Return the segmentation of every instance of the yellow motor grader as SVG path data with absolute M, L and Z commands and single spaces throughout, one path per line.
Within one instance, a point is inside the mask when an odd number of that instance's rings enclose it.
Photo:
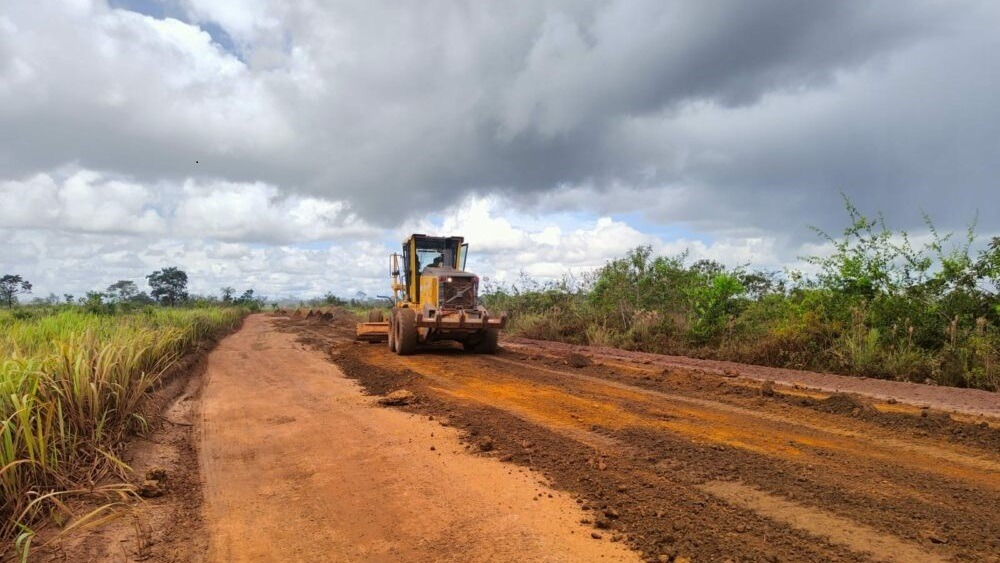
M 460 236 L 440 237 L 414 233 L 404 241 L 401 252 L 390 255 L 390 273 L 392 280 L 392 306 L 387 320 L 381 310 L 371 311 L 368 322 L 357 324 L 357 339 L 374 342 L 387 341 L 389 349 L 400 355 L 416 353 L 418 345 L 429 342 L 449 340 L 460 342 L 466 350 L 488 354 L 496 353 L 499 332 L 507 323 L 506 313 L 493 318 L 479 302 L 478 295 L 479 276 L 464 270 L 469 247 Z

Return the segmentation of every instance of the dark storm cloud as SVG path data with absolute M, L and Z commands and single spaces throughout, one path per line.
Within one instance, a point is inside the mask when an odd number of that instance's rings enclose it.
M 560 204 L 591 211 L 644 211 L 657 220 L 690 222 L 714 230 L 740 225 L 775 231 L 833 222 L 841 190 L 869 207 L 926 209 L 950 220 L 962 219 L 994 193 L 997 168 L 1000 79 L 988 56 L 997 52 L 997 11 L 990 2 L 681 2 L 645 1 L 482 3 L 251 3 L 236 11 L 206 0 L 180 0 L 165 14 L 182 13 L 185 21 L 222 30 L 240 50 L 240 58 L 191 26 L 96 6 L 92 12 L 74 12 L 49 3 L 9 10 L 0 39 L 0 128 L 11 133 L 0 142 L 0 176 L 13 177 L 70 163 L 129 175 L 139 181 L 176 180 L 196 176 L 271 183 L 281 188 L 345 201 L 369 220 L 391 226 L 407 215 L 439 210 L 472 193 L 501 192 L 523 202 L 577 185 L 578 201 Z M 1000 228 L 1000 218 L 984 214 L 983 225 Z M 610 201 L 600 193 L 631 194 Z

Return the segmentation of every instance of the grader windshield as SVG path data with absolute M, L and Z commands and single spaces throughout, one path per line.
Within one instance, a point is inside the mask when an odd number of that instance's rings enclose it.
M 463 237 L 437 237 L 415 234 L 403 244 L 404 283 L 407 287 L 409 295 L 415 296 L 419 290 L 419 276 L 428 267 L 452 268 L 464 271 L 468 245 L 463 243 Z

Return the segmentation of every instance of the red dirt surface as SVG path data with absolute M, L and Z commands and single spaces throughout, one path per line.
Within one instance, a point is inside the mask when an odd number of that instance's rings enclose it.
M 164 412 L 167 420 L 135 457 L 140 466 L 164 465 L 168 470 L 165 492 L 139 509 L 141 527 L 120 523 L 40 554 L 52 561 L 663 561 L 815 561 L 1000 561 L 1000 422 L 995 416 L 997 395 L 880 382 L 872 389 L 865 381 L 780 370 L 521 340 L 506 341 L 499 355 L 473 355 L 443 344 L 404 358 L 390 353 L 385 346 L 354 342 L 354 316 L 336 311 L 309 316 L 251 316 L 241 331 L 223 341 L 208 358 L 204 378 L 192 378 Z
M 557 489 L 573 495 L 589 515 L 582 521 L 599 533 L 627 543 L 649 561 L 1000 561 L 1000 437 L 996 419 L 978 413 L 995 411 L 996 395 L 967 394 L 934 387 L 907 396 L 908 385 L 888 386 L 895 402 L 807 389 L 800 373 L 745 366 L 679 365 L 676 359 L 521 340 L 507 341 L 497 356 L 476 356 L 442 345 L 405 358 L 393 355 L 384 346 L 352 342 L 353 318 L 341 317 L 325 322 L 289 318 L 277 322 L 304 342 L 329 353 L 330 359 L 371 393 L 381 395 L 404 388 L 414 394 L 413 402 L 399 408 L 428 415 L 447 427 L 462 429 L 467 449 L 542 472 Z M 903 404 L 913 398 L 965 413 L 960 415 Z M 865 381 L 839 383 L 834 389 L 864 392 Z M 585 355 L 591 362 L 571 362 L 570 353 Z M 480 445 L 488 437 L 488 452 Z
M 966 389 L 805 371 L 743 364 L 731 362 L 637 352 L 604 347 L 582 346 L 520 338 L 511 338 L 504 342 L 509 350 L 527 353 L 559 355 L 580 353 L 608 363 L 621 362 L 666 368 L 687 369 L 709 374 L 724 375 L 760 381 L 770 381 L 834 393 L 855 393 L 882 400 L 892 400 L 916 406 L 924 406 L 959 413 L 1000 417 L 1000 394 L 976 389 Z

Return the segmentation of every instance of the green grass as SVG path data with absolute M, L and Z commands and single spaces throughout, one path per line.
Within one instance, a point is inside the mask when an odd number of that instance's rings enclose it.
M 127 435 L 146 426 L 142 413 L 144 400 L 157 381 L 179 358 L 207 339 L 215 338 L 235 328 L 243 317 L 244 310 L 233 308 L 172 309 L 149 308 L 140 312 L 116 315 L 96 315 L 73 309 L 38 316 L 8 311 L 0 312 L 0 461 L 0 535 L 9 549 L 13 538 L 25 549 L 34 533 L 31 526 L 45 515 L 62 522 L 72 517 L 61 499 L 70 494 L 95 491 L 94 483 L 101 483 L 113 476 L 125 478 L 129 469 L 116 457 Z M 122 488 L 104 488 L 121 494 Z

